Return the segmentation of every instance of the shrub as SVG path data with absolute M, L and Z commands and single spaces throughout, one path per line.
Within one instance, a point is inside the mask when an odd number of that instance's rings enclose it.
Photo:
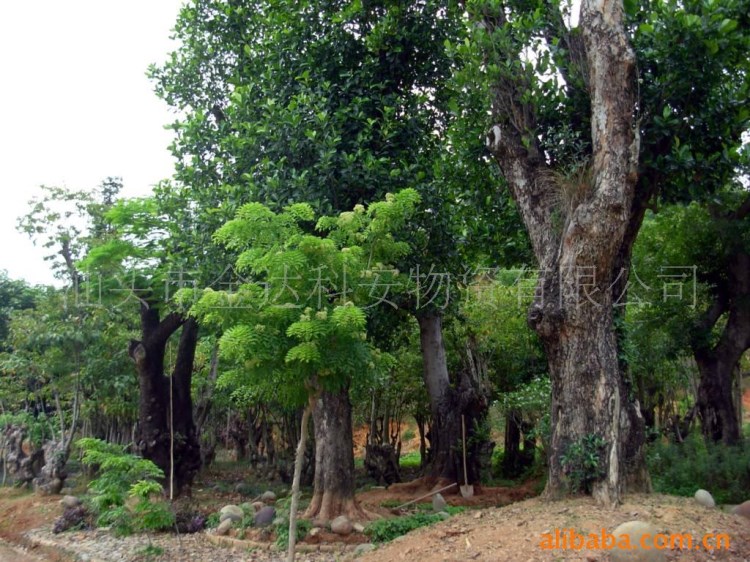
M 568 481 L 568 486 L 573 493 L 590 493 L 593 483 L 602 478 L 605 474 L 602 459 L 607 442 L 597 434 L 589 434 L 568 445 L 565 453 L 561 458 L 561 464 Z
M 436 523 L 443 520 L 439 514 L 419 512 L 411 515 L 390 519 L 383 519 L 372 522 L 365 528 L 365 534 L 370 537 L 373 543 L 383 543 L 388 542 L 413 530 Z
M 747 500 L 750 487 L 750 443 L 746 442 L 731 447 L 720 443 L 706 443 L 700 435 L 692 434 L 682 443 L 674 443 L 656 442 L 650 445 L 647 452 L 647 461 L 655 491 L 679 496 L 692 497 L 698 488 L 709 490 L 718 504 L 739 503 Z
M 151 461 L 125 452 L 124 447 L 91 438 L 77 440 L 77 445 L 84 453 L 82 461 L 84 465 L 98 468 L 97 478 L 90 482 L 89 489 L 92 493 L 91 503 L 97 515 L 96 524 L 100 526 L 111 526 L 115 535 L 126 535 L 136 532 L 165 530 L 174 524 L 175 518 L 169 504 L 163 501 L 153 500 L 163 495 L 162 486 L 155 479 L 164 477 L 163 472 Z M 128 497 L 135 501 L 129 506 L 125 504 Z
M 275 527 L 276 537 L 276 545 L 279 549 L 284 550 L 288 548 L 289 534 L 289 520 L 287 515 L 284 521 Z M 312 527 L 311 521 L 302 519 L 298 519 L 296 523 L 296 541 L 299 542 L 305 537 Z
M 401 455 L 399 462 L 400 467 L 405 468 L 419 468 L 421 465 L 421 457 L 419 451 L 408 453 Z
M 416 436 L 416 434 L 414 430 L 410 428 L 404 431 L 401 437 L 402 442 L 405 442 L 413 440 Z

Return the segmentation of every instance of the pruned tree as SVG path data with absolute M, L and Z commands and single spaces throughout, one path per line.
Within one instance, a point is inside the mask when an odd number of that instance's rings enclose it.
M 552 380 L 551 436 L 547 494 L 555 496 L 566 491 L 566 468 L 562 460 L 568 448 L 590 435 L 598 435 L 606 444 L 597 461 L 603 477 L 594 482 L 592 493 L 600 504 L 616 505 L 628 479 L 636 487 L 648 487 L 642 455 L 642 419 L 637 405 L 632 403 L 619 364 L 613 310 L 619 253 L 625 243 L 638 176 L 639 134 L 636 110 L 636 58 L 625 30 L 622 2 L 600 3 L 584 0 L 581 5 L 579 37 L 570 34 L 569 63 L 563 70 L 577 73 L 568 82 L 572 88 L 583 86 L 590 100 L 591 149 L 567 179 L 560 167 L 552 167 L 538 136 L 538 111 L 532 96 L 544 87 L 536 85 L 538 68 L 524 57 L 524 39 L 541 30 L 526 27 L 521 15 L 502 6 L 484 13 L 483 25 L 506 41 L 498 58 L 491 62 L 499 66 L 492 89 L 494 125 L 488 134 L 487 145 L 499 164 L 528 231 L 539 268 L 537 296 L 529 311 L 529 321 L 543 341 Z M 563 16 L 554 5 L 546 13 L 551 28 Z
M 536 300 L 528 319 L 544 341 L 553 383 L 549 494 L 564 491 L 565 471 L 561 461 L 567 447 L 593 432 L 607 443 L 599 459 L 603 475 L 591 489 L 602 503 L 616 503 L 622 490 L 648 488 L 642 460 L 643 423 L 637 406 L 631 403 L 624 354 L 617 353 L 624 335 L 620 312 L 627 297 L 630 254 L 647 208 L 659 198 L 685 200 L 709 196 L 723 187 L 736 170 L 742 133 L 749 122 L 745 104 L 748 88 L 746 44 L 741 22 L 746 21 L 747 8 L 731 1 L 711 7 L 699 2 L 654 2 L 644 3 L 582 3 L 577 26 L 569 2 L 478 4 L 471 6 L 478 22 L 475 48 L 483 58 L 473 77 L 490 83 L 494 123 L 487 141 L 524 219 L 541 273 Z M 693 48 L 674 50 L 676 38 Z

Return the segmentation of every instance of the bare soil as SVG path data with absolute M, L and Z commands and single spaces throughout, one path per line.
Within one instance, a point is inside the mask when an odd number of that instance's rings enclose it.
M 550 502 L 535 498 L 504 507 L 467 511 L 439 524 L 417 530 L 387 544 L 375 551 L 360 558 L 363 562 L 414 560 L 421 562 L 447 562 L 472 560 L 499 562 L 539 562 L 566 561 L 605 562 L 610 560 L 608 552 L 603 550 L 542 550 L 541 544 L 543 533 L 554 533 L 554 529 L 572 529 L 581 534 L 593 533 L 600 535 L 603 528 L 610 533 L 622 523 L 633 520 L 648 521 L 667 533 L 688 533 L 701 538 L 708 533 L 727 533 L 731 539 L 730 549 L 711 552 L 702 549 L 665 551 L 667 560 L 698 562 L 719 561 L 750 562 L 750 520 L 699 505 L 692 499 L 654 494 L 628 496 L 619 508 L 611 510 L 598 507 L 588 498 Z M 446 498 L 450 504 L 459 498 Z
M 16 546 L 26 547 L 39 559 L 59 562 L 67 560 L 61 553 L 53 549 L 42 548 L 31 544 L 24 535 L 30 530 L 53 523 L 56 518 L 61 514 L 62 509 L 59 504 L 60 496 L 42 496 L 25 489 L 9 488 L 0 488 L 0 540 Z M 18 552 L 15 560 L 21 561 L 26 559 Z M 33 560 L 33 556 L 28 556 L 28 560 Z

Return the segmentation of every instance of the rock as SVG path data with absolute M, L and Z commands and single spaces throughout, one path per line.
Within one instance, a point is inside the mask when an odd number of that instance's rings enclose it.
M 694 496 L 697 502 L 705 507 L 710 508 L 715 508 L 715 502 L 712 496 L 707 490 L 699 489 Z
M 82 502 L 78 497 L 70 495 L 65 495 L 60 502 L 64 508 L 71 508 L 79 506 Z
M 235 505 L 225 505 L 220 511 L 220 521 L 222 522 L 227 519 L 238 522 L 242 520 L 244 515 L 242 509 Z
M 629 521 L 618 526 L 613 532 L 615 539 L 615 546 L 610 551 L 610 562 L 666 562 L 666 551 L 654 548 L 654 536 L 662 532 L 652 524 L 640 521 Z M 649 548 L 641 548 L 641 538 L 646 534 L 650 536 L 643 538 L 643 544 Z M 630 548 L 619 549 L 618 546 L 626 546 L 622 543 L 626 541 Z
M 251 504 L 254 510 L 254 512 L 257 512 L 261 510 L 265 505 L 263 502 L 257 501 Z
M 733 508 L 732 513 L 750 519 L 750 499 L 738 505 Z
M 437 513 L 438 512 L 444 511 L 447 506 L 447 503 L 441 494 L 438 493 L 433 496 L 432 503 L 433 511 Z
M 451 517 L 449 513 L 445 511 L 441 511 L 436 514 L 438 515 L 444 520 L 446 520 L 450 518 Z
M 353 523 L 353 530 L 358 533 L 364 533 L 365 529 L 365 527 L 363 524 L 359 523 Z
M 276 494 L 270 490 L 265 492 L 261 495 L 261 501 L 265 503 L 272 503 L 276 501 Z
M 345 536 L 351 534 L 353 528 L 353 524 L 346 516 L 342 515 L 335 518 L 331 523 L 331 530 L 336 534 Z
M 358 544 L 353 553 L 355 557 L 361 556 L 376 549 L 376 545 L 369 543 Z
M 255 514 L 254 523 L 256 527 L 266 527 L 271 525 L 274 520 L 276 516 L 276 511 L 273 507 L 269 506 L 265 506 Z
M 232 527 L 233 523 L 231 519 L 228 518 L 223 520 L 215 531 L 215 535 L 226 535 Z

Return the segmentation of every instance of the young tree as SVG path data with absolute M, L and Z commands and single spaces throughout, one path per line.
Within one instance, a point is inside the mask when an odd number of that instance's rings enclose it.
M 203 323 L 219 325 L 224 331 L 220 345 L 222 355 L 236 363 L 238 368 L 221 377 L 245 377 L 246 384 L 271 384 L 282 399 L 309 405 L 315 430 L 315 470 L 313 498 L 305 515 L 324 522 L 341 514 L 360 519 L 366 516 L 354 499 L 354 470 L 351 410 L 348 389 L 353 379 L 374 372 L 388 361 L 367 339 L 365 311 L 378 305 L 370 293 L 371 289 L 394 281 L 398 274 L 390 271 L 389 263 L 409 251 L 408 244 L 395 241 L 392 235 L 413 215 L 418 196 L 414 190 L 405 190 L 365 209 L 362 205 L 337 217 L 322 217 L 315 227 L 319 234 L 310 234 L 315 216 L 308 204 L 293 204 L 278 214 L 256 202 L 241 207 L 236 218 L 217 231 L 216 239 L 239 254 L 237 268 L 249 277 L 236 293 L 205 289 L 191 310 Z

